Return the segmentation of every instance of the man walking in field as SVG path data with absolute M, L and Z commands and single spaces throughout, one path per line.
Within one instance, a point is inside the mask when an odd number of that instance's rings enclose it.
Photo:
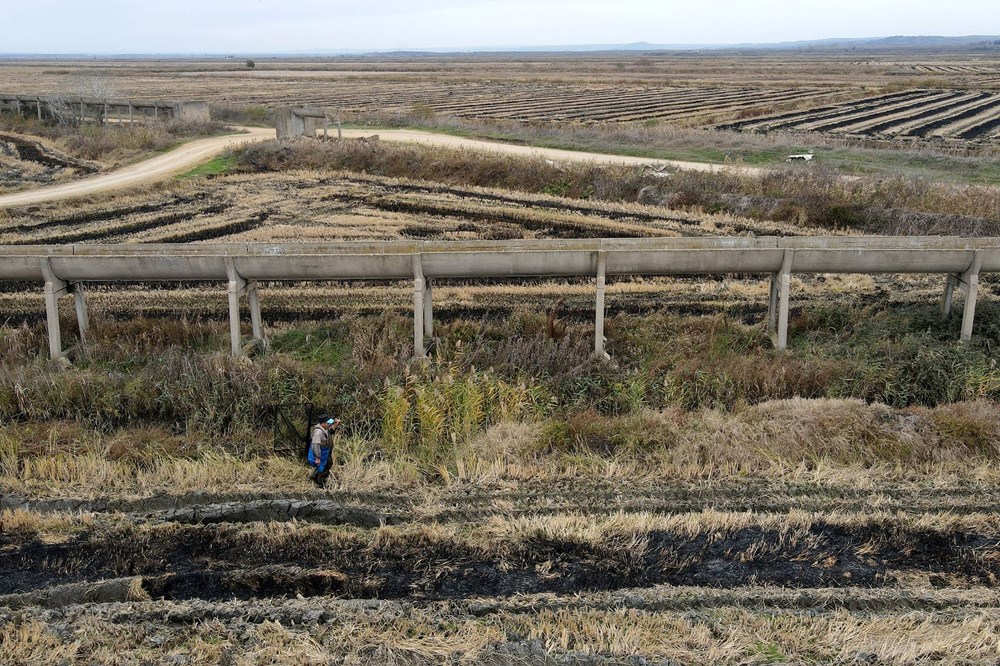
M 321 415 L 312 430 L 309 449 L 307 457 L 309 465 L 313 467 L 309 477 L 320 488 L 324 487 L 326 479 L 329 474 L 331 448 L 330 443 L 332 433 L 342 421 L 326 415 Z

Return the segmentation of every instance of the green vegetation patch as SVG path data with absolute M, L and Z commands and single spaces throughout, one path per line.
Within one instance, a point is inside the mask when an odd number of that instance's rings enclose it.
M 211 177 L 225 174 L 232 170 L 236 165 L 238 160 L 235 155 L 226 155 L 217 157 L 206 163 L 198 166 L 184 173 L 177 176 L 178 179 L 186 179 L 202 177 Z
M 345 339 L 342 329 L 325 327 L 308 328 L 284 331 L 274 336 L 271 342 L 271 352 L 287 354 L 297 359 L 332 366 L 340 364 L 350 357 L 351 351 L 351 346 L 349 341 Z

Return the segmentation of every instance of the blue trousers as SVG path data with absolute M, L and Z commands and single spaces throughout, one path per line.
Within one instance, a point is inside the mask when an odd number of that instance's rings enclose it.
M 312 447 L 310 447 L 307 455 L 308 461 L 311 466 L 316 467 L 318 472 L 321 473 L 326 472 L 329 466 L 331 449 L 327 447 L 321 447 L 319 460 L 317 461 Z

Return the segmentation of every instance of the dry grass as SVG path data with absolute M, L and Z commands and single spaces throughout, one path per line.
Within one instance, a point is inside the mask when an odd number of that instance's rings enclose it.
M 5 663 L 55 664 L 76 657 L 109 664 L 166 663 L 178 656 L 193 664 L 215 664 L 230 654 L 239 665 L 278 663 L 326 663 L 331 657 L 345 664 L 471 664 L 502 657 L 496 651 L 504 645 L 525 660 L 548 658 L 553 661 L 570 650 L 579 658 L 597 654 L 626 661 L 632 655 L 696 664 L 756 664 L 776 661 L 850 663 L 862 658 L 899 666 L 928 661 L 945 664 L 986 663 L 997 656 L 998 619 L 991 610 L 975 610 L 960 614 L 875 614 L 841 611 L 805 614 L 791 610 L 765 611 L 728 607 L 702 613 L 593 608 L 521 610 L 507 609 L 479 618 L 451 605 L 435 604 L 402 610 L 389 603 L 366 608 L 355 605 L 322 603 L 319 607 L 336 620 L 329 624 L 300 626 L 289 622 L 266 621 L 256 625 L 242 623 L 231 615 L 294 612 L 294 604 L 258 604 L 219 608 L 221 618 L 163 629 L 155 625 L 119 624 L 100 616 L 74 615 L 79 632 L 69 644 L 61 644 L 43 621 L 11 622 L 2 628 Z M 191 612 L 182 604 L 171 604 L 165 610 L 149 604 L 118 607 L 126 616 L 143 612 L 185 614 Z M 158 651 L 149 640 L 164 631 L 171 641 Z
M 146 496 L 159 493 L 183 493 L 212 491 L 255 492 L 264 486 L 276 490 L 301 490 L 309 487 L 303 480 L 301 466 L 296 462 L 279 458 L 240 458 L 222 453 L 214 454 L 207 453 L 197 460 L 163 458 L 149 463 L 108 460 L 106 449 L 82 454 L 22 458 L 19 462 L 9 459 L 0 462 L 0 483 L 7 492 L 32 495 L 95 496 Z
M 100 201 L 50 204 L 30 209 L 15 209 L 6 222 L 0 221 L 0 242 L 13 243 L 229 241 L 233 242 L 289 242 L 347 240 L 439 239 L 446 240 L 588 237 L 746 234 L 752 225 L 759 234 L 794 234 L 797 228 L 786 223 L 752 222 L 723 214 L 676 213 L 661 207 L 638 205 L 633 192 L 626 202 L 576 201 L 542 193 L 527 193 L 360 174 L 356 172 L 327 172 L 295 171 L 286 173 L 241 174 L 207 181 L 189 180 L 159 187 L 139 198 L 133 191 Z M 555 169 L 552 176 L 564 185 L 566 176 Z M 648 177 L 638 172 L 627 177 L 637 181 Z M 298 193 L 294 198 L 287 195 L 290 187 Z
M 721 213 L 755 220 L 755 234 L 769 233 L 762 225 L 784 224 L 789 230 L 820 229 L 893 235 L 930 234 L 975 236 L 1000 234 L 994 218 L 1000 207 L 1000 195 L 995 187 L 939 183 L 903 175 L 845 179 L 826 169 L 792 170 L 781 169 L 761 175 L 733 170 L 721 173 L 679 172 L 664 180 L 637 169 L 579 164 L 556 164 L 546 161 L 420 147 L 373 144 L 302 141 L 258 144 L 239 151 L 240 166 L 253 171 L 285 171 L 291 169 L 331 171 L 343 170 L 384 176 L 414 178 L 466 187 L 477 186 L 617 202 L 641 201 L 650 204 L 692 214 Z M 656 234 L 648 228 L 578 223 L 575 236 L 588 225 L 597 233 L 623 236 Z M 437 215 L 457 213 L 450 201 L 414 204 L 401 197 L 398 208 Z M 474 207 L 463 214 L 471 218 L 483 217 Z M 529 227 L 539 223 L 526 218 L 518 224 Z M 548 213 L 556 227 L 560 224 Z
M 651 483 L 695 479 L 738 479 L 748 477 L 838 483 L 848 480 L 877 489 L 880 479 L 994 479 L 1000 452 L 1000 429 L 995 418 L 996 402 L 962 403 L 930 409 L 896 410 L 849 400 L 790 400 L 765 403 L 731 413 L 713 410 L 687 413 L 678 410 L 644 411 L 626 417 L 573 417 L 548 424 L 499 422 L 478 435 L 464 430 L 457 412 L 448 418 L 447 435 L 440 442 L 417 438 L 408 446 L 388 439 L 340 438 L 335 445 L 335 464 L 329 486 L 332 491 L 362 491 L 369 488 L 424 489 L 436 486 L 557 481 L 580 478 Z M 190 459 L 154 449 L 139 450 L 125 457 L 116 454 L 115 442 L 144 437 L 143 430 L 122 430 L 110 436 L 69 430 L 65 442 L 33 450 L 19 443 L 18 430 L 4 432 L 7 450 L 0 449 L 0 486 L 6 492 L 33 497 L 62 496 L 142 496 L 204 492 L 301 492 L 310 487 L 299 462 L 265 455 L 234 455 L 215 450 L 212 440 L 190 435 Z M 432 418 L 414 413 L 413 418 Z
M 0 116 L 0 131 L 8 131 L 31 137 L 42 137 L 76 158 L 96 161 L 110 165 L 125 162 L 153 152 L 165 150 L 183 140 L 216 134 L 225 129 L 220 123 L 195 123 L 176 121 L 161 123 L 122 123 L 63 125 L 41 122 L 32 117 L 21 117 L 4 112 Z
M 0 511 L 0 534 L 24 536 L 32 536 L 50 543 L 62 540 L 93 526 L 95 521 L 95 515 L 91 513 L 39 513 L 22 509 Z
M 653 613 L 620 610 L 583 612 L 543 612 L 527 618 L 510 618 L 513 633 L 541 637 L 545 645 L 553 650 L 625 656 L 639 653 L 667 657 L 690 664 L 799 662 L 804 661 L 850 662 L 862 655 L 873 655 L 880 663 L 911 664 L 928 658 L 941 663 L 967 663 L 989 659 L 1000 653 L 1000 642 L 997 638 L 998 619 L 988 614 L 943 624 L 926 617 L 865 618 L 842 613 L 822 618 L 802 618 L 790 613 L 756 614 L 744 611 L 729 611 L 721 613 L 717 623 Z
M 79 657 L 81 644 L 77 641 L 65 643 L 47 629 L 44 623 L 36 621 L 19 623 L 8 623 L 0 626 L 0 663 L 13 665 L 36 664 L 53 664 L 68 663 Z

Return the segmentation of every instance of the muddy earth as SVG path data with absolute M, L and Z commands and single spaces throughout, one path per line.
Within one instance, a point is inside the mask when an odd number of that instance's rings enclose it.
M 10 641 L 31 632 L 87 662 L 127 640 L 130 647 L 115 656 L 114 663 L 270 663 L 263 655 L 280 655 L 306 663 L 666 664 L 707 662 L 704 655 L 720 655 L 721 662 L 746 663 L 736 657 L 767 648 L 785 655 L 827 655 L 845 663 L 910 663 L 887 636 L 913 636 L 913 622 L 935 627 L 913 649 L 961 631 L 992 629 L 1000 620 L 1000 527 L 995 514 L 1000 488 L 981 484 L 929 485 L 896 482 L 869 490 L 849 484 L 747 480 L 649 485 L 577 480 L 551 484 L 454 485 L 421 492 L 160 495 L 136 498 L 42 499 L 5 495 L 0 502 L 7 515 L 35 517 L 0 533 L 0 620 Z M 967 654 L 982 656 L 997 648 L 996 638 L 984 638 Z M 58 516 L 61 529 L 43 526 Z
M 45 185 L 95 173 L 101 169 L 99 164 L 74 158 L 40 142 L 16 134 L 0 133 L 0 193 L 12 191 L 26 187 Z

